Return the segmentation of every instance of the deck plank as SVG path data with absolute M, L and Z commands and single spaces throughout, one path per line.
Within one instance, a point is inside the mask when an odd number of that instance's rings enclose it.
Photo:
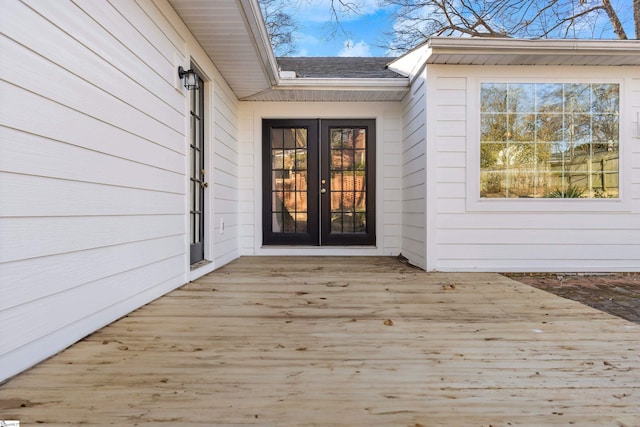
M 28 425 L 234 426 L 241 425 L 280 426 L 457 426 L 522 425 L 640 426 L 640 326 L 495 274 L 426 273 L 386 257 L 288 257 L 244 257 L 171 293 L 100 330 L 70 348 L 0 386 L 0 419 L 17 419 Z

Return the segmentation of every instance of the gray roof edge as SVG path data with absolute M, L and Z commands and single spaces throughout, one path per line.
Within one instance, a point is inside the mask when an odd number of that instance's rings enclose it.
M 387 57 L 279 57 L 277 60 L 280 67 L 281 71 L 291 71 L 296 72 L 297 78 L 326 78 L 349 79 L 376 78 L 395 79 L 404 77 L 386 66 L 394 59 Z

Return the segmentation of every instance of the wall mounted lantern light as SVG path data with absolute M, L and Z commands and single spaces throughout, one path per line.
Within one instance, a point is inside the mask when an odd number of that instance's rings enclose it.
M 184 78 L 184 87 L 189 90 L 195 90 L 199 89 L 198 78 L 196 72 L 191 69 L 186 71 L 182 66 L 179 66 L 178 69 L 179 78 L 182 79 Z

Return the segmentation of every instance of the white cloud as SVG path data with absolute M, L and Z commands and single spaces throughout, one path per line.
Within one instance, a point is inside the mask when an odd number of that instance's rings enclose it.
M 296 41 L 297 41 L 302 44 L 307 45 L 317 45 L 321 43 L 323 41 L 316 37 L 315 35 L 304 32 L 305 33 L 296 33 Z
M 354 44 L 352 40 L 347 40 L 344 44 L 344 48 L 339 52 L 337 56 L 342 57 L 368 57 L 372 56 L 372 54 L 369 46 L 366 42 L 362 41 Z

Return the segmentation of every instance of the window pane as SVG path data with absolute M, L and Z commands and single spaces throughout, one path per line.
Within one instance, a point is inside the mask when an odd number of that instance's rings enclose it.
M 563 111 L 563 84 L 536 84 L 536 111 L 544 113 L 561 112 Z
M 481 197 L 494 198 L 501 198 L 506 197 L 506 170 L 493 170 L 489 171 L 483 170 L 480 176 Z
M 506 141 L 508 133 L 508 114 L 481 114 L 481 142 L 493 142 Z
M 610 113 L 617 114 L 619 111 L 619 85 L 615 84 L 596 84 L 592 86 L 593 92 L 593 113 Z
M 565 112 L 591 112 L 591 92 L 589 84 L 566 84 L 564 87 L 564 92 Z
M 307 160 L 307 128 L 284 128 L 271 130 L 272 199 L 272 229 L 274 233 L 307 233 L 307 171 L 308 167 Z
M 534 112 L 535 106 L 535 84 L 509 84 L 508 89 L 508 111 L 513 112 L 524 112 L 529 113 Z
M 272 149 L 280 148 L 284 148 L 283 142 L 284 140 L 284 129 L 275 128 L 271 128 L 271 145 Z
M 537 141 L 552 142 L 563 141 L 564 137 L 564 116 L 561 114 L 556 114 L 538 113 L 536 121 L 536 137 Z
M 332 128 L 330 132 L 331 147 L 329 156 L 330 172 L 330 186 L 331 234 L 362 232 L 362 228 L 366 231 L 366 218 L 367 136 L 366 128 Z
M 532 142 L 534 141 L 535 121 L 535 114 L 513 114 L 508 116 L 510 126 L 509 139 L 515 141 Z
M 576 198 L 619 197 L 619 84 L 563 84 L 559 83 L 527 84 L 483 83 L 481 87 L 480 140 L 480 196 L 498 198 Z
M 493 112 L 495 113 L 507 111 L 507 84 L 501 83 L 486 83 L 482 84 L 481 93 L 481 112 Z

